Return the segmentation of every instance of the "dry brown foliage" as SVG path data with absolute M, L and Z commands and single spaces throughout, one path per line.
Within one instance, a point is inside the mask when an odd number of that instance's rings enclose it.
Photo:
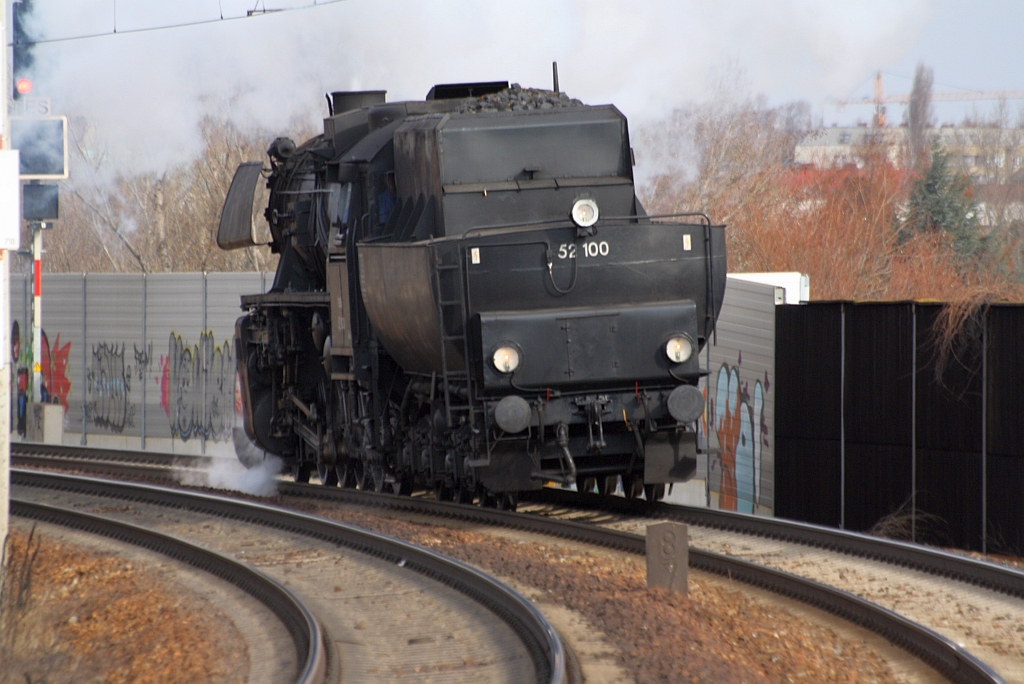
M 34 527 L 28 535 L 12 529 L 8 545 L 8 573 L 0 595 L 0 684 L 60 684 L 95 680 L 114 683 L 227 682 L 245 681 L 249 675 L 245 647 L 233 623 L 206 601 L 194 599 L 171 579 L 114 556 L 102 555 L 49 538 L 41 540 Z
M 913 497 L 908 497 L 898 509 L 880 519 L 868 532 L 870 535 L 901 541 L 930 541 L 942 536 L 945 521 L 939 516 L 931 514 L 913 506 Z
M 1016 232 L 1003 230 L 991 234 L 985 254 L 970 263 L 958 258 L 947 235 L 939 233 L 908 236 L 901 228 L 914 173 L 894 166 L 886 145 L 880 139 L 858 149 L 859 164 L 833 169 L 797 169 L 790 164 L 792 147 L 803 132 L 792 111 L 759 108 L 754 104 L 737 109 L 699 110 L 712 119 L 694 127 L 700 160 L 694 179 L 678 172 L 655 177 L 643 199 L 652 213 L 704 211 L 715 221 L 728 224 L 727 236 L 729 268 L 733 272 L 798 271 L 810 274 L 812 298 L 820 300 L 940 300 L 976 308 L 979 302 L 1024 300 L 1024 289 L 1020 277 L 1020 242 Z M 950 311 L 949 323 L 961 316 Z

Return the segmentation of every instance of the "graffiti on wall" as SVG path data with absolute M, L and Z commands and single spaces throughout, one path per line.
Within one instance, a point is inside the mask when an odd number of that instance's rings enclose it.
M 52 347 L 45 332 L 43 330 L 41 334 L 42 376 L 43 387 L 47 388 L 50 401 L 57 400 L 62 404 L 66 412 L 69 408 L 68 398 L 71 391 L 72 384 L 68 376 L 68 367 L 71 348 L 71 342 L 67 342 L 62 346 L 59 332 Z
M 137 404 L 132 394 L 132 378 L 142 382 L 148 373 L 153 345 L 139 347 L 133 343 L 133 357 L 127 356 L 126 344 L 106 341 L 93 344 L 89 367 L 86 372 L 86 414 L 95 426 L 120 435 L 127 428 L 135 426 Z
M 188 344 L 181 335 L 171 332 L 167 356 L 160 356 L 159 373 L 155 379 L 160 388 L 160 404 L 167 415 L 173 436 L 184 441 L 194 437 L 216 440 L 229 439 L 235 424 L 236 404 L 236 371 L 232 345 L 229 339 L 217 345 L 212 331 L 203 331 L 197 344 Z
M 69 405 L 68 400 L 72 385 L 67 373 L 72 342 L 67 342 L 62 345 L 59 332 L 52 347 L 45 331 L 41 331 L 40 397 L 33 397 L 32 375 L 35 364 L 31 336 L 27 335 L 22 339 L 21 325 L 16 319 L 12 325 L 11 336 L 12 372 L 12 405 L 16 408 L 14 429 L 24 436 L 26 428 L 27 404 L 33 401 L 60 403 L 67 412 Z
M 722 364 L 717 373 L 709 378 L 707 410 L 703 426 L 709 445 L 713 452 L 708 465 L 709 490 L 718 493 L 719 508 L 754 513 L 754 504 L 760 500 L 763 452 L 768 445 L 768 430 L 765 412 L 765 395 L 770 386 L 767 372 L 751 384 L 742 374 L 742 354 L 738 354 L 736 365 Z

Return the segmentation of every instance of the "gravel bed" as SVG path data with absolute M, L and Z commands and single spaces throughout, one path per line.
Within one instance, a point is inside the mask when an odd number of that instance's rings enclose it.
M 203 579 L 172 562 L 157 560 L 158 556 L 53 526 L 39 525 L 33 535 L 31 523 L 13 518 L 8 550 L 14 572 L 3 597 L 4 609 L 0 611 L 0 684 L 58 684 L 99 681 L 112 684 L 144 684 L 245 683 L 249 678 L 250 652 L 244 637 L 220 609 L 226 597 L 213 595 L 224 589 L 202 588 Z M 25 600 L 15 608 L 19 592 Z
M 790 543 L 708 528 L 690 527 L 690 546 L 733 556 L 793 573 L 848 591 L 903 615 L 953 640 L 991 666 L 1009 682 L 1024 682 L 1024 600 L 954 580 L 880 562 Z M 639 534 L 645 534 L 647 521 L 621 521 L 606 523 L 610 527 Z
M 552 618 L 582 659 L 585 678 L 591 682 L 656 682 L 709 681 L 726 683 L 755 682 L 933 682 L 942 680 L 921 665 L 916 672 L 894 671 L 889 665 L 894 650 L 861 635 L 852 637 L 847 625 L 837 630 L 830 617 L 809 609 L 789 610 L 765 593 L 705 573 L 691 572 L 687 597 L 647 588 L 645 560 L 632 555 L 504 530 L 493 530 L 433 519 L 413 520 L 404 515 L 345 509 L 304 500 L 282 499 L 275 503 L 389 534 L 434 549 L 495 574 L 535 600 L 551 618 L 554 605 L 578 628 L 573 636 L 585 640 L 580 647 L 559 620 Z M 599 657 L 592 659 L 582 657 L 591 652 Z

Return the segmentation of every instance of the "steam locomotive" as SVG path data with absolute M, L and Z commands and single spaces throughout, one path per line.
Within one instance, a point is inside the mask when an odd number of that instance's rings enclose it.
M 613 106 L 587 106 L 556 92 L 493 82 L 434 86 L 424 101 L 386 102 L 384 91 L 332 92 L 323 133 L 300 145 L 280 137 L 268 148 L 269 164 L 248 161 L 238 168 L 225 201 L 217 237 L 221 249 L 253 246 L 253 193 L 265 176 L 270 198 L 265 213 L 279 263 L 271 290 L 242 297 L 235 338 L 246 434 L 257 446 L 284 459 L 297 481 L 306 482 L 315 468 L 321 483 L 408 494 L 416 487 L 432 488 L 439 499 L 515 508 L 518 493 L 555 482 L 607 493 L 621 483 L 626 497 L 661 498 L 668 483 L 685 481 L 696 471 L 697 423 L 703 411 L 699 354 L 714 328 L 727 277 L 724 230 L 703 215 L 648 217 L 635 194 L 627 119 Z

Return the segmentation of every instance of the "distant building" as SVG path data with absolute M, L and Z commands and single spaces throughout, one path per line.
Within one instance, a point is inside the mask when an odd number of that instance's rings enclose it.
M 975 182 L 1003 184 L 1024 181 L 1024 129 L 972 128 L 943 127 L 929 131 L 929 138 L 938 137 L 941 144 L 951 155 L 951 161 L 956 167 L 970 175 Z M 819 129 L 806 135 L 795 148 L 794 162 L 798 165 L 808 165 L 820 168 L 832 168 L 850 165 L 862 165 L 864 147 L 874 142 L 886 146 L 888 159 L 896 166 L 902 166 L 907 156 L 907 128 L 877 128 L 858 126 L 854 127 L 834 127 Z

